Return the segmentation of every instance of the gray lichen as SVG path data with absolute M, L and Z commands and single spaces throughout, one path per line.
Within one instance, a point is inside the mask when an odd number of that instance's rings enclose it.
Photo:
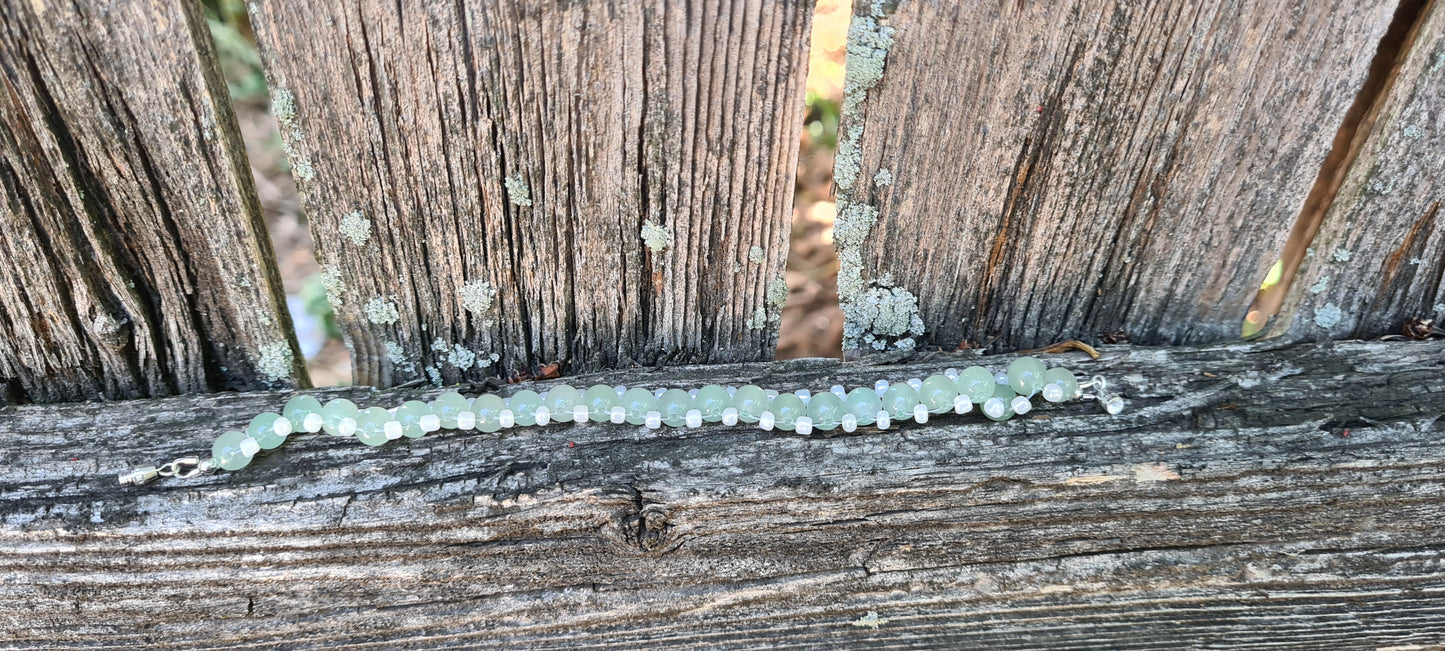
M 852 112 L 866 99 L 867 91 L 880 81 L 884 73 L 887 54 L 893 43 L 894 28 L 878 24 L 880 19 L 886 16 L 876 2 L 868 15 L 855 15 L 850 24 L 847 38 L 844 89 L 845 97 L 844 112 Z
M 257 363 L 257 371 L 267 382 L 279 382 L 291 377 L 294 360 L 293 352 L 289 343 L 284 340 L 277 340 L 263 345 L 260 350 L 260 356 Z
M 411 374 L 415 374 L 415 363 L 408 359 L 404 348 L 397 342 L 388 341 L 384 343 L 387 353 L 387 357 L 394 369 Z
M 852 188 L 858 176 L 861 166 L 861 159 L 860 142 L 863 131 L 862 125 L 852 125 L 847 131 L 845 137 L 839 140 L 835 160 L 834 178 L 836 186 L 841 190 L 848 190 Z
M 655 253 L 659 253 L 673 244 L 673 238 L 671 233 L 666 227 L 651 220 L 647 220 L 642 227 L 640 234 L 645 245 Z
M 1351 252 L 1343 248 L 1340 248 L 1335 250 L 1332 257 L 1336 262 L 1348 262 L 1352 256 Z
M 895 346 L 904 349 L 912 349 L 916 344 L 910 336 L 920 336 L 926 332 L 918 308 L 917 298 L 905 289 L 885 286 L 872 286 L 861 296 L 849 302 L 849 307 L 845 308 L 844 349 L 858 350 L 866 346 L 878 350 L 884 350 L 892 339 L 896 339 Z
M 399 311 L 395 303 L 380 297 L 369 300 L 364 310 L 369 321 L 376 324 L 387 325 L 395 323 L 399 320 Z
M 347 286 L 341 275 L 339 268 L 334 265 L 325 265 L 320 275 L 320 281 L 325 292 L 328 303 L 334 307 L 339 307 L 343 305 L 343 295 L 347 290 Z
M 357 246 L 362 246 L 369 240 L 372 234 L 372 222 L 359 211 L 354 211 L 342 217 L 339 226 L 339 232 Z
M 869 627 L 875 629 L 890 622 L 889 618 L 881 618 L 876 611 L 869 611 L 867 615 L 851 622 L 854 627 Z
M 1342 311 L 1339 307 L 1332 303 L 1327 304 L 1315 310 L 1314 322 L 1321 328 L 1328 329 L 1333 327 L 1339 323 L 1342 317 Z
M 780 310 L 785 304 L 789 295 L 789 289 L 784 278 L 776 278 L 767 286 L 767 300 L 776 310 Z
M 1433 313 L 1445 315 L 1445 303 L 1439 303 L 1432 307 Z
M 302 156 L 293 155 L 288 157 L 292 162 L 292 169 L 297 179 L 307 182 L 312 181 L 315 176 L 314 170 L 309 160 Z
M 748 259 L 751 263 L 758 264 L 763 264 L 766 259 L 766 251 L 760 246 L 751 246 L 748 252 Z
M 1315 284 L 1308 288 L 1312 294 L 1319 294 L 1327 290 L 1328 286 L 1328 277 L 1321 277 Z
M 754 312 L 750 318 L 744 323 L 748 328 L 754 330 L 761 330 L 766 328 L 769 319 L 765 308 L 759 307 Z
M 458 344 L 454 344 L 451 351 L 447 357 L 447 362 L 452 365 L 463 371 L 470 369 L 477 362 L 477 354 Z M 483 366 L 489 365 L 485 362 Z
M 290 128 L 296 114 L 294 97 L 290 91 L 284 88 L 277 88 L 272 94 L 272 115 L 283 128 Z
M 434 366 L 429 365 L 425 367 L 425 371 L 431 384 L 434 386 L 439 387 L 443 385 L 443 379 L 439 370 Z
M 742 264 L 738 262 L 733 263 L 732 271 L 734 274 L 741 273 L 744 268 Z
M 474 281 L 463 286 L 459 292 L 460 301 L 464 309 L 478 316 L 485 316 L 490 310 L 496 293 L 489 283 L 482 281 Z
M 521 206 L 532 206 L 533 204 L 530 194 L 530 189 L 522 175 L 519 173 L 514 177 L 508 177 L 504 178 L 504 182 L 508 195 L 509 199 L 513 204 Z
M 885 168 L 881 168 L 874 176 L 874 183 L 878 186 L 886 186 L 891 185 L 893 178 L 889 169 Z

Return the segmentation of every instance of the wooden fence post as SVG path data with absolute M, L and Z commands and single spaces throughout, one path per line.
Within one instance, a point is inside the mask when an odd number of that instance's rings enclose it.
M 0 253 L 0 401 L 55 401 L 152 396 L 224 389 L 307 386 L 309 382 L 293 333 L 271 247 L 225 85 L 215 64 L 212 40 L 197 2 L 123 0 L 105 3 L 5 2 L 0 11 Z
M 685 2 L 459 3 L 426 1 L 333 3 L 257 1 L 249 4 L 283 132 L 339 323 L 351 344 L 356 382 L 385 386 L 419 379 L 452 383 L 559 362 L 572 371 L 643 364 L 770 359 L 786 285 L 783 278 L 811 15 L 807 1 Z

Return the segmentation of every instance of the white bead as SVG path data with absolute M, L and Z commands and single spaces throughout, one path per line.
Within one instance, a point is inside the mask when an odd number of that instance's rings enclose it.
M 996 397 L 989 397 L 983 404 L 983 411 L 989 418 L 1001 418 L 1007 412 L 1007 407 L 1002 398 Z
M 624 385 L 620 385 L 612 387 L 619 397 L 624 395 L 627 389 Z
M 874 391 L 880 396 L 886 391 L 889 386 L 889 382 L 887 380 L 877 380 L 874 385 Z
M 690 389 L 688 392 L 689 397 L 695 399 L 699 391 L 698 389 L 694 388 L 695 389 Z
M 732 407 L 728 407 L 723 410 L 722 415 L 722 423 L 727 426 L 732 426 L 736 425 L 739 419 L 738 409 Z
M 779 394 L 779 392 L 775 390 L 765 390 L 765 395 L 771 400 L 777 398 Z
M 954 399 L 954 412 L 957 414 L 964 414 L 970 412 L 972 409 L 972 403 L 968 396 L 962 395 L 957 395 Z
M 807 389 L 799 389 L 793 393 L 806 403 L 810 400 L 812 393 Z
M 1021 396 L 1016 396 L 1011 400 L 1010 405 L 1013 410 L 1016 414 L 1021 415 L 1029 412 L 1032 406 L 1028 398 Z
M 550 423 L 550 412 L 547 407 L 543 406 L 536 409 L 535 416 L 536 424 L 542 427 Z
M 584 405 L 574 405 L 572 412 L 572 420 L 576 423 L 586 423 L 589 417 L 588 407 Z
M 621 406 L 613 406 L 610 411 L 610 419 L 613 424 L 620 424 L 626 421 L 626 409 Z
M 654 389 L 654 397 L 661 397 L 661 395 L 667 390 L 663 388 L 656 388 L 658 389 Z
M 466 411 L 458 412 L 457 419 L 457 428 L 461 430 L 473 430 L 476 424 L 476 417 L 474 412 Z
M 766 431 L 770 431 L 774 428 L 775 418 L 771 411 L 764 411 L 760 416 L 758 421 L 760 428 Z
M 516 424 L 516 420 L 514 412 L 509 409 L 504 409 L 499 411 L 497 420 L 500 427 L 509 428 Z
M 843 416 L 841 420 L 841 426 L 844 431 L 850 433 L 855 431 L 857 427 L 857 419 L 855 415 L 848 413 Z
M 997 384 L 1009 384 L 1007 372 L 1005 371 L 999 371 L 1001 372 L 996 372 L 994 377 Z
M 662 421 L 660 412 L 656 411 L 648 411 L 645 416 L 645 426 L 649 429 L 658 429 L 661 427 Z
M 1045 385 L 1041 392 L 1044 399 L 1049 402 L 1055 403 L 1062 402 L 1064 398 L 1062 386 L 1057 382 L 1053 382 Z
M 811 433 L 813 428 L 811 418 L 804 416 L 796 418 L 795 427 L 797 433 L 803 435 L 807 435 Z
M 884 430 L 889 428 L 891 422 L 889 412 L 882 410 L 880 410 L 875 417 L 877 429 Z
M 283 437 L 288 435 L 293 432 L 293 426 L 290 420 L 284 417 L 280 417 L 275 420 L 272 426 L 275 433 Z
M 685 413 L 685 422 L 687 427 L 692 428 L 702 427 L 702 414 L 700 410 L 692 409 Z
M 254 438 L 248 437 L 242 440 L 239 447 L 242 454 L 246 457 L 252 457 L 260 451 L 260 445 Z
M 846 389 L 841 385 L 836 384 L 830 387 L 830 392 L 841 398 L 846 398 Z
M 734 396 L 737 390 L 737 388 L 733 386 L 729 386 L 725 388 L 730 396 Z
M 1121 413 L 1124 407 L 1124 401 L 1121 396 L 1113 395 L 1108 398 L 1104 405 L 1107 413 L 1114 415 Z
M 306 415 L 302 423 L 303 428 L 306 432 L 313 433 L 320 431 L 324 422 L 323 417 L 318 413 L 313 412 Z
M 914 407 L 913 414 L 914 419 L 917 423 L 922 424 L 927 422 L 929 414 L 927 407 L 923 404 L 919 404 Z
M 398 421 L 392 420 L 385 423 L 384 422 L 383 429 L 385 435 L 388 440 L 395 440 L 401 438 L 403 435 L 403 431 L 402 424 Z
M 922 379 L 914 377 L 916 378 L 909 378 L 906 382 L 910 387 L 916 391 L 921 389 L 922 383 Z
M 949 368 L 944 370 L 944 375 L 951 380 L 955 380 L 956 381 L 959 374 L 959 370 L 955 368 Z
M 338 423 L 337 428 L 339 433 L 344 436 L 350 436 L 354 434 L 358 425 L 355 420 L 350 418 L 344 418 Z

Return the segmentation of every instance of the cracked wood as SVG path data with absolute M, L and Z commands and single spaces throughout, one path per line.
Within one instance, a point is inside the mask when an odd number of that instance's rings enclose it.
M 128 0 L 104 3 L 36 1 L 0 3 L 0 244 L 0 402 L 123 398 L 228 389 L 275 388 L 308 384 L 225 84 L 217 68 L 211 38 L 199 6 L 193 2 Z
M 336 314 L 352 348 L 357 383 L 388 386 L 428 377 L 431 368 L 447 383 L 557 363 L 574 370 L 657 363 L 718 362 L 771 359 L 777 323 L 751 328 L 748 321 L 758 309 L 776 315 L 764 291 L 771 280 L 783 277 L 812 9 L 806 1 L 518 3 L 262 1 L 248 4 L 272 87 L 294 99 L 294 115 L 282 120 L 304 204 L 321 263 L 332 266 L 347 287 Z M 461 288 L 484 282 L 496 293 L 487 309 L 464 309 Z M 447 351 L 459 346 L 501 359 L 492 367 L 457 365 Z M 366 306 L 374 300 L 394 304 L 396 317 L 371 319 Z M 353 212 L 370 222 L 369 238 L 342 223 Z M 660 228 L 653 240 L 666 248 L 645 247 L 642 232 L 647 223 Z M 766 251 L 762 265 L 748 262 L 748 250 L 756 245 Z
M 513 429 L 500 436 L 452 432 L 378 448 L 326 436 L 297 439 L 243 471 L 122 489 L 114 476 L 131 466 L 206 450 L 216 433 L 283 404 L 290 393 L 225 394 L 124 403 L 7 407 L 0 418 L 0 648 L 246 646 L 384 648 L 692 645 L 742 648 L 783 644 L 1016 648 L 1141 648 L 1376 647 L 1445 642 L 1445 342 L 1348 342 L 1287 348 L 1272 344 L 1164 349 L 1106 345 L 1098 363 L 1074 353 L 1053 360 L 1110 377 L 1130 401 L 1126 413 L 1110 418 L 1088 404 L 1038 409 L 1030 418 L 1001 424 L 948 415 L 890 430 L 808 437 L 712 425 L 690 431 L 590 424 Z M 573 378 L 570 382 L 665 386 L 755 382 L 784 390 L 907 378 L 973 362 L 1000 368 L 1012 358 L 933 353 L 860 365 L 818 360 L 623 371 Z M 352 388 L 317 392 L 383 406 L 437 392 Z

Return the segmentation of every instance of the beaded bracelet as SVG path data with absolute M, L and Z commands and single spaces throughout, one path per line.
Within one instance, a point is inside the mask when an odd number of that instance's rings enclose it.
M 1110 415 L 1123 411 L 1123 397 L 1108 391 L 1105 379 L 1096 375 L 1084 381 L 1063 366 L 1050 369 L 1033 357 L 1021 357 L 997 375 L 978 365 L 896 385 L 880 379 L 872 388 L 861 387 L 848 392 L 841 384 L 814 395 L 806 389 L 786 394 L 752 385 L 729 387 L 714 384 L 691 390 L 614 387 L 598 384 L 582 392 L 568 385 L 558 385 L 540 394 L 524 389 L 507 398 L 487 393 L 470 400 L 455 392 L 444 393 L 429 404 L 410 400 L 395 408 L 370 407 L 363 410 L 347 399 L 332 399 L 324 407 L 312 396 L 293 397 L 279 413 L 269 412 L 253 417 L 245 431 L 227 431 L 214 442 L 211 458 L 184 457 L 163 465 L 140 468 L 119 476 L 121 485 L 140 485 L 161 477 L 187 478 L 218 469 L 233 471 L 246 467 L 259 452 L 278 448 L 292 433 L 324 431 L 332 436 L 354 436 L 366 445 L 377 446 L 402 438 L 418 438 L 440 429 L 477 430 L 490 433 L 515 426 L 546 426 L 559 416 L 581 424 L 586 421 L 624 423 L 657 429 L 663 426 L 696 428 L 707 422 L 732 426 L 740 422 L 807 435 L 815 429 L 853 431 L 863 425 L 886 431 L 894 420 L 912 419 L 925 424 L 931 414 L 969 413 L 976 404 L 987 419 L 1000 422 L 1031 411 L 1033 395 L 1053 404 L 1081 398 L 1097 400 Z

